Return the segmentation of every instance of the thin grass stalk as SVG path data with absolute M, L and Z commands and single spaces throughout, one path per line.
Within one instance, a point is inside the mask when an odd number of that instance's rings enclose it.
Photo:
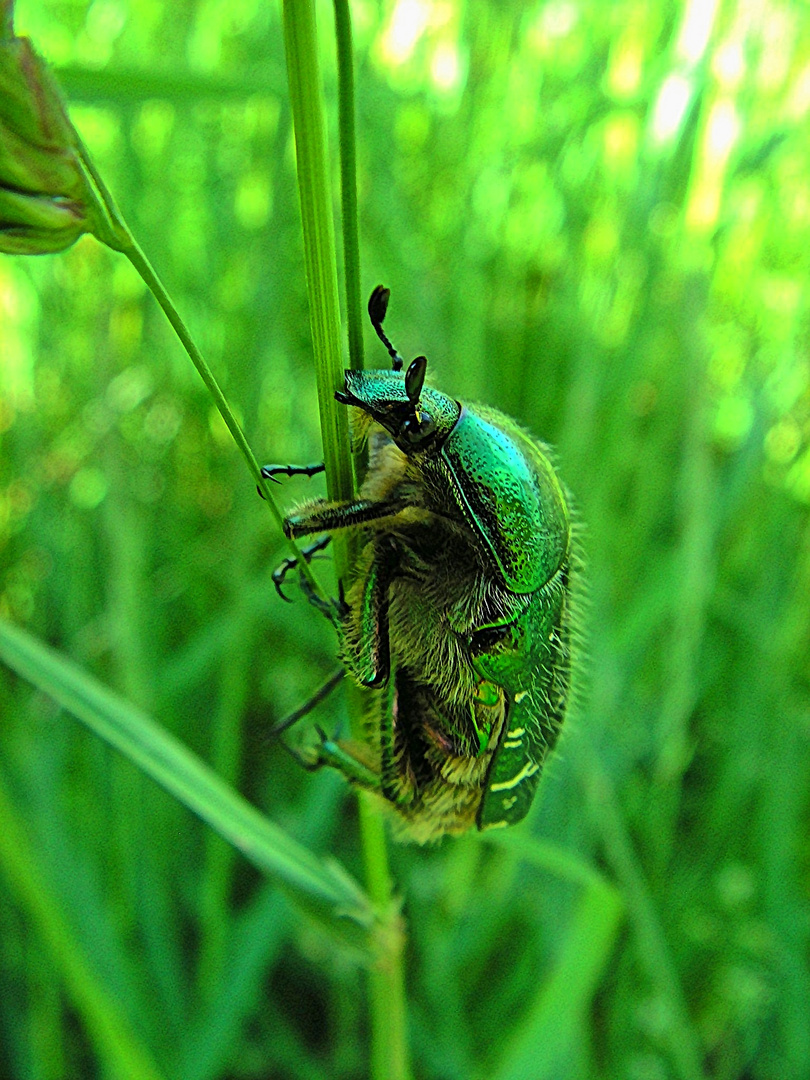
M 159 304 L 211 395 L 222 418 L 228 428 L 277 524 L 279 530 L 283 532 L 283 517 L 267 482 L 262 475 L 257 461 L 237 420 L 208 365 L 164 285 L 132 233 L 89 153 L 77 133 L 77 145 L 82 162 L 96 188 L 108 220 L 104 242 L 127 257 Z M 322 597 L 323 593 L 295 541 L 286 538 L 286 543 L 297 563 L 301 573 L 315 593 Z
M 386 962 L 370 972 L 373 1044 L 372 1048 L 372 1071 L 374 1076 L 407 1077 L 409 1072 L 403 962 L 404 932 L 395 899 L 389 865 L 385 828 L 372 796 L 361 792 L 359 802 L 361 838 L 365 857 L 366 884 L 372 901 L 379 911 L 389 913 L 389 937 L 386 943 Z M 351 16 L 348 0 L 334 0 L 338 78 L 338 117 L 340 153 L 343 265 L 350 367 L 360 371 L 364 366 L 363 331 L 363 308 L 361 288 L 358 199 L 357 194 L 354 60 Z M 349 703 L 354 716 L 361 717 L 367 702 L 362 692 L 349 688 Z
M 364 367 L 363 328 L 359 239 L 359 222 L 356 175 L 355 94 L 354 81 L 352 27 L 348 0 L 334 0 L 337 52 L 338 82 L 338 116 L 340 147 L 341 201 L 344 271 L 350 367 L 359 370 Z
M 337 408 L 333 392 L 343 386 L 336 255 L 314 8 L 312 0 L 283 0 L 283 18 L 291 103 L 295 134 L 306 269 L 328 491 L 331 498 L 349 500 L 355 495 L 354 472 L 345 410 Z M 371 1073 L 374 1080 L 406 1080 L 410 1076 L 406 1034 L 401 921 L 395 906 L 383 825 L 368 795 L 360 795 L 361 841 L 368 889 L 385 922 L 379 940 L 379 960 L 370 972 L 369 985 L 372 1034 Z M 347 294 L 352 362 L 362 365 L 359 266 L 355 172 L 353 84 L 349 11 L 336 6 L 340 54 L 341 158 L 344 209 L 349 208 L 343 223 Z M 338 534 L 335 538 L 336 569 L 340 581 L 348 578 L 352 553 Z M 363 695 L 350 689 L 348 699 L 353 732 L 362 734 Z

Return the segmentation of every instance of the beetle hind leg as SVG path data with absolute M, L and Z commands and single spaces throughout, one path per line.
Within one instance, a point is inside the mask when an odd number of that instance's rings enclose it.
M 271 728 L 269 734 L 271 736 L 278 736 L 286 731 L 315 708 L 319 704 L 329 696 L 332 692 L 342 681 L 345 675 L 345 671 L 341 668 L 330 677 L 305 703 Z
M 371 792 L 380 793 L 380 774 L 366 758 L 365 745 L 349 740 L 341 740 L 336 737 L 331 738 L 320 728 L 316 728 L 320 741 L 316 746 L 301 750 L 290 747 L 284 740 L 280 740 L 281 744 L 304 769 L 310 772 L 316 771 L 325 766 L 333 768 L 337 771 L 351 784 Z
M 317 748 L 317 766 L 326 765 L 336 769 L 352 784 L 365 790 L 380 793 L 380 773 L 362 759 L 362 744 L 342 740 L 330 739 L 323 731 L 319 729 L 320 742 Z

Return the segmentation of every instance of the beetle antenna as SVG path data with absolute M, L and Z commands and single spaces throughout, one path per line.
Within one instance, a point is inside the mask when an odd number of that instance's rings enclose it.
M 405 385 L 406 393 L 415 416 L 418 407 L 420 397 L 424 383 L 426 371 L 427 361 L 426 356 L 419 356 L 412 362 L 407 371 L 405 377 Z
M 379 284 L 373 291 L 368 302 L 368 311 L 371 323 L 380 339 L 386 348 L 392 360 L 392 367 L 394 371 L 401 371 L 404 365 L 404 361 L 382 329 L 382 325 L 386 314 L 391 290 Z

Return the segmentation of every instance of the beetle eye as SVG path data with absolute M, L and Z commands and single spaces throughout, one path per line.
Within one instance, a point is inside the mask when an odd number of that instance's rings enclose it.
M 429 412 L 423 408 L 417 410 L 403 422 L 400 428 L 400 437 L 410 445 L 416 445 L 432 434 L 435 429 L 435 422 Z

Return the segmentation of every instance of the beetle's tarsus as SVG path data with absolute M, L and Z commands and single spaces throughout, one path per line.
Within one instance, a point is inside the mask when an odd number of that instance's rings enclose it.
M 293 602 L 283 592 L 281 587 L 288 573 L 298 566 L 298 558 L 287 557 L 272 573 L 272 580 L 278 594 L 286 602 Z M 318 552 L 325 550 L 331 541 L 331 536 L 327 535 L 314 542 L 301 550 L 301 555 L 308 564 Z
M 321 462 L 302 466 L 289 464 L 285 465 L 274 464 L 262 466 L 260 471 L 263 478 L 278 484 L 281 482 L 275 478 L 280 474 L 288 477 L 301 476 L 311 477 L 325 471 L 325 464 Z
M 316 463 L 306 466 L 284 465 L 266 465 L 260 468 L 260 472 L 263 478 L 279 485 L 280 481 L 276 479 L 276 475 L 284 475 L 290 477 L 301 475 L 311 477 L 325 470 L 325 463 Z M 261 498 L 265 498 L 260 486 L 257 485 L 257 492 Z
M 290 603 L 294 602 L 282 591 L 282 583 L 288 571 L 297 566 L 297 560 L 288 558 L 272 573 L 272 580 L 278 595 L 284 602 Z
M 325 600 L 314 591 L 309 583 L 305 578 L 300 581 L 300 586 L 307 600 L 330 621 L 333 626 L 338 627 L 342 622 L 344 617 L 339 600 L 333 599 Z

